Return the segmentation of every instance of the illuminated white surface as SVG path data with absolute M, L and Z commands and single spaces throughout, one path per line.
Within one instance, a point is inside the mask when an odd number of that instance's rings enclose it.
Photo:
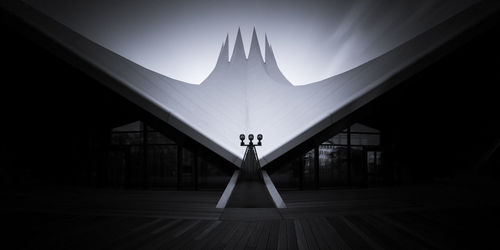
M 270 46 L 266 46 L 266 64 L 262 60 L 255 34 L 249 52 L 249 58 L 246 60 L 241 39 L 237 39 L 231 62 L 226 62 L 229 54 L 227 43 L 222 49 L 215 69 L 201 85 L 194 85 L 175 80 L 147 69 L 89 40 L 43 15 L 27 12 L 18 13 L 29 23 L 92 65 L 98 68 L 116 80 L 102 82 L 117 92 L 240 167 L 245 147 L 240 147 L 239 135 L 251 133 L 264 135 L 263 146 L 259 148 L 261 167 L 266 164 L 391 88 L 400 82 L 388 80 L 393 76 L 461 32 L 495 9 L 487 5 L 477 9 L 471 9 L 467 15 L 460 15 L 425 32 L 406 43 L 356 68 L 322 81 L 303 86 L 292 86 L 281 74 L 271 54 Z
M 200 84 L 213 70 L 222 40 L 229 32 L 230 39 L 229 48 L 232 52 L 238 27 L 242 28 L 243 42 L 250 45 L 252 30 L 256 26 L 259 37 L 263 38 L 266 32 L 272 42 L 280 68 L 289 81 L 295 85 L 301 85 L 325 79 L 358 66 L 385 53 L 461 11 L 478 0 L 254 0 L 250 1 L 240 0 L 138 0 L 23 0 L 54 19 L 98 44 L 146 68 L 171 78 L 194 84 Z M 264 48 L 264 42 L 261 38 L 260 45 Z M 249 53 L 249 45 L 245 52 Z

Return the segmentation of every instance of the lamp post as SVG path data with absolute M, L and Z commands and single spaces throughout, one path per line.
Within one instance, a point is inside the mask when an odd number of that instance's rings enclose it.
M 245 135 L 241 133 L 240 137 L 241 143 L 240 145 L 246 147 L 246 150 L 244 155 L 242 164 L 240 169 L 241 171 L 241 180 L 252 181 L 262 180 L 262 175 L 260 171 L 260 166 L 255 146 L 262 146 L 261 139 L 262 141 L 263 137 L 260 133 L 257 137 L 258 142 L 255 145 L 253 142 L 254 138 L 254 134 L 248 134 L 248 140 L 249 140 L 248 144 L 245 144 Z
M 258 134 L 257 137 L 258 142 L 257 144 L 253 144 L 254 135 L 253 134 L 249 134 L 248 136 L 249 142 L 248 144 L 245 144 L 244 139 L 245 141 L 245 136 L 244 134 L 240 134 L 240 137 L 239 137 L 241 141 L 240 146 L 262 146 L 262 145 L 261 141 L 263 138 L 262 134 Z

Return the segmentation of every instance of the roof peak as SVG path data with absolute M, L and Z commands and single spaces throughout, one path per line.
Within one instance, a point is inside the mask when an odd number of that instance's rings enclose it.
M 237 35 L 235 42 L 235 43 L 231 58 L 231 62 L 237 61 L 246 60 L 243 41 L 242 39 L 241 32 L 240 28 L 238 28 Z
M 267 34 L 265 34 L 265 63 L 269 65 L 270 64 L 276 64 L 276 62 L 274 54 L 272 47 L 269 42 Z
M 250 48 L 248 59 L 251 60 L 256 60 L 263 63 L 263 60 L 261 51 L 258 39 L 257 33 L 255 28 L 254 26 L 253 30 Z
M 262 54 L 256 29 L 257 28 L 253 27 L 249 53 L 247 58 L 245 53 L 245 49 L 243 41 L 241 32 L 241 28 L 239 26 L 237 33 L 234 46 L 230 60 L 230 62 L 234 62 L 246 60 L 257 60 L 264 63 L 264 58 Z M 265 50 L 266 54 L 265 57 L 267 62 L 269 57 L 267 52 L 271 49 L 268 41 L 267 34 L 265 36 Z M 229 45 L 228 39 L 229 35 L 226 36 L 226 41 L 223 46 L 222 50 L 229 50 Z M 274 61 L 274 57 L 272 51 L 269 56 L 273 57 L 271 60 Z M 223 54 L 221 50 L 221 55 Z M 221 60 L 219 57 L 219 61 Z
M 229 62 L 229 36 L 227 33 L 225 41 L 222 45 L 217 62 L 217 65 L 227 63 Z

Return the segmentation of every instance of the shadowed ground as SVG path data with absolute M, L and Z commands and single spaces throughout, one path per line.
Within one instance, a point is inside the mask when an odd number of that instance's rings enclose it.
M 7 229 L 4 244 L 13 244 L 21 249 L 171 249 L 339 249 L 479 249 L 487 246 L 491 249 L 499 247 L 497 242 L 500 203 L 494 189 L 489 187 L 476 188 L 434 186 L 430 187 L 411 187 L 341 190 L 297 191 L 281 192 L 288 208 L 284 209 L 268 208 L 235 208 L 215 209 L 220 192 L 188 191 L 155 191 L 67 189 L 40 189 L 28 191 L 11 191 L 2 193 L 0 214 L 3 229 Z
M 227 207 L 232 208 L 273 208 L 275 206 L 264 182 L 255 147 L 252 146 L 247 148 L 240 170 L 240 174 L 234 189 L 228 201 Z
M 263 181 L 255 180 L 256 181 L 248 180 L 238 180 L 238 181 L 227 205 L 227 207 L 238 208 L 271 208 L 275 207 L 267 189 Z

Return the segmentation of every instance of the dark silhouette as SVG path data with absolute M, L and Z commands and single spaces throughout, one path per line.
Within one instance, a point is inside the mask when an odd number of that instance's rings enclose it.
M 255 146 L 261 146 L 262 135 L 258 135 L 259 142 L 257 144 L 253 144 L 254 137 L 251 133 L 249 136 L 250 144 L 245 145 L 243 141 L 245 139 L 244 135 L 239 136 L 242 141 L 242 146 L 247 146 L 236 185 L 228 202 L 227 207 L 262 207 L 260 208 L 269 207 L 275 207 L 274 203 L 264 182 Z

